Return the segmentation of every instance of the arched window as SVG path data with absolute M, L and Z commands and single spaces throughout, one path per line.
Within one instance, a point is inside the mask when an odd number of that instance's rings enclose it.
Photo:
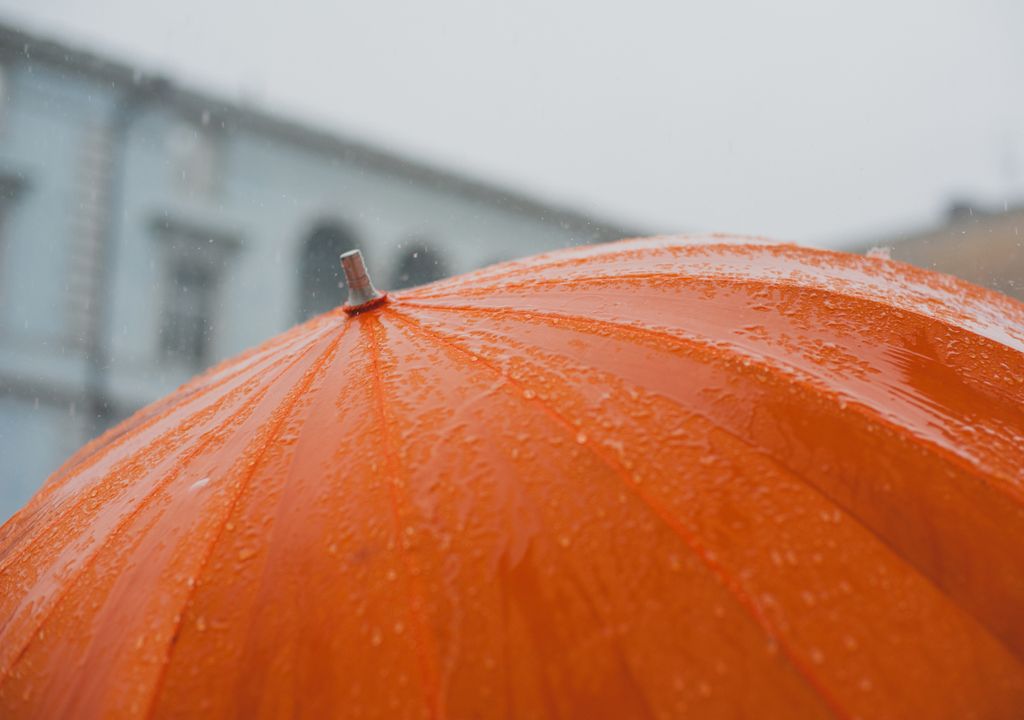
M 393 290 L 421 285 L 446 277 L 449 273 L 446 261 L 441 253 L 426 243 L 418 241 L 410 244 L 400 259 L 396 269 L 392 285 Z
M 316 226 L 303 246 L 300 263 L 300 275 L 298 313 L 298 319 L 302 321 L 343 304 L 345 297 L 345 291 L 341 285 L 340 255 L 347 251 L 355 248 L 354 238 L 344 227 L 332 222 L 325 222 Z

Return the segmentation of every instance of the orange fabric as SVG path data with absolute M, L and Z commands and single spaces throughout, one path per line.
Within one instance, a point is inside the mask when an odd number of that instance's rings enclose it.
M 80 450 L 0 532 L 0 717 L 675 718 L 679 717 L 1020 718 L 1024 706 L 1024 307 L 1003 296 L 899 263 L 735 238 L 659 238 L 557 252 L 391 295 L 389 303 L 354 316 L 335 310 L 211 371 Z

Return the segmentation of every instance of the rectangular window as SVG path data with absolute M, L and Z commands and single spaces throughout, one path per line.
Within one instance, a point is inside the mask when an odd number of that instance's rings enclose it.
M 199 368 L 205 366 L 209 358 L 210 336 L 217 278 L 214 270 L 201 264 L 180 260 L 172 265 L 168 280 L 168 286 L 161 328 L 161 353 L 164 360 L 186 364 Z
M 204 368 L 215 359 L 219 350 L 217 336 L 224 292 L 229 289 L 226 273 L 234 255 L 243 246 L 237 233 L 215 228 L 166 213 L 162 213 L 151 220 L 152 229 L 158 242 L 155 248 L 164 269 L 162 303 L 156 310 L 160 313 L 154 323 L 157 330 L 156 354 L 160 362 L 196 370 Z

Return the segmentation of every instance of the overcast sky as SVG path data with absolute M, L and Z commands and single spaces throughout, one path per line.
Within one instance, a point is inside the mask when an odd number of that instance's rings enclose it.
M 358 2 L 221 0 L 0 0 L 0 17 L 14 24 L 170 75 L 180 82 L 249 102 L 618 221 L 655 231 L 716 230 L 754 233 L 818 244 L 872 238 L 937 223 L 951 198 L 963 198 L 996 207 L 1024 200 L 1024 3 L 1019 0 L 723 0 L 699 2 L 596 2 L 592 0 L 431 0 Z

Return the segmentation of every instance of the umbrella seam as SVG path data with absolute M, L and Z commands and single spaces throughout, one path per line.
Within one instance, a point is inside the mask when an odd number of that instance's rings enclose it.
M 523 310 L 516 308 L 490 308 L 470 305 L 466 306 L 402 303 L 407 306 L 453 312 L 470 312 L 495 316 L 504 314 L 516 317 L 528 316 L 597 325 L 617 330 L 630 332 L 672 342 L 685 347 L 702 350 L 719 360 L 727 362 L 727 354 L 720 351 L 709 340 L 698 337 L 685 337 L 647 328 L 590 317 L 567 315 L 546 311 Z M 1012 479 L 997 471 L 986 469 L 982 474 L 985 479 L 981 484 L 991 491 L 1008 497 L 1019 505 L 1024 506 L 1024 493 L 1016 491 L 1010 483 Z M 934 455 L 954 463 L 962 469 L 975 471 L 979 468 L 968 459 L 927 439 L 911 433 L 912 438 Z M 902 432 L 910 432 L 887 420 L 880 414 L 868 414 L 859 403 L 850 403 L 844 412 L 851 412 L 900 436 Z M 783 364 L 778 366 L 769 364 L 738 347 L 732 347 L 731 352 L 750 360 L 752 365 L 773 374 L 785 367 L 791 370 L 799 370 Z M 790 373 L 785 376 L 808 390 L 815 396 L 832 397 L 827 393 L 815 388 L 797 373 Z M 998 480 L 1001 484 L 994 484 L 990 480 Z
M 802 476 L 773 454 L 762 450 L 738 434 L 725 428 L 718 426 L 725 433 L 758 452 L 804 484 L 829 502 L 838 507 L 850 518 L 870 534 L 878 539 L 890 552 L 913 572 L 931 585 L 956 608 L 963 613 L 997 644 L 1006 649 L 1009 654 L 1016 658 L 1018 654 L 992 629 L 938 583 L 938 581 L 913 562 L 868 525 L 862 518 L 830 497 L 826 492 Z M 706 346 L 699 340 L 676 337 L 670 334 L 621 324 L 608 321 L 542 312 L 530 312 L 533 317 L 544 319 L 570 320 L 584 325 L 591 324 L 608 327 L 619 332 L 628 331 L 643 335 L 649 334 L 656 338 L 673 341 L 684 345 L 695 344 L 712 352 L 717 357 L 712 346 Z M 674 400 L 658 393 L 653 393 L 678 407 L 689 414 L 693 412 Z M 505 312 L 514 315 L 524 314 L 518 311 L 510 310 Z M 487 310 L 478 308 L 466 308 L 466 310 Z M 436 306 L 418 306 L 432 309 Z
M 621 280 L 672 279 L 683 281 L 710 281 L 732 285 L 751 285 L 770 288 L 787 288 L 827 293 L 834 296 L 863 302 L 890 310 L 894 309 L 938 323 L 950 329 L 957 330 L 1019 352 L 1024 351 L 1024 336 L 1012 338 L 1022 344 L 1019 348 L 982 334 L 978 330 L 959 325 L 948 319 L 906 306 L 888 304 L 875 299 L 865 292 L 854 292 L 816 285 L 810 285 L 781 278 L 767 279 L 741 276 L 736 274 L 687 274 L 676 272 L 660 273 L 626 273 L 610 275 L 575 277 L 564 279 L 536 280 L 522 283 L 507 284 L 496 287 L 477 287 L 448 294 L 424 296 L 408 296 L 409 304 L 437 299 L 456 298 L 482 298 L 493 297 L 497 291 L 510 290 L 530 290 L 546 287 L 569 287 L 585 283 L 613 282 Z M 922 294 L 918 289 L 906 289 L 916 294 Z
M 162 406 L 163 410 L 149 416 L 137 426 L 113 439 L 108 443 L 94 449 L 92 453 L 84 458 L 64 475 L 57 484 L 47 484 L 37 496 L 39 500 L 28 519 L 34 517 L 36 513 L 45 510 L 40 505 L 45 498 L 94 465 L 82 466 L 92 462 L 99 462 L 107 453 L 171 414 L 175 408 Z M 198 387 L 187 396 L 174 398 L 176 402 L 201 400 L 208 393 L 221 388 L 264 362 L 271 367 L 282 359 L 271 353 L 210 385 Z M 13 555 L 0 556 L 0 576 L 20 560 L 32 545 L 31 539 L 38 536 L 23 535 L 12 540 L 11 553 L 20 545 L 20 551 Z M 60 522 L 80 506 L 86 498 L 79 498 L 57 512 L 56 517 L 47 520 L 47 524 Z M 171 430 L 155 438 L 138 449 L 131 457 L 145 452 L 175 431 Z M 323 336 L 318 335 L 313 339 L 299 348 L 305 351 Z M 186 424 L 202 413 L 201 409 L 181 421 Z M 112 473 L 118 465 L 125 463 L 124 457 L 107 471 Z M 30 533 L 34 523 L 30 523 L 24 530 Z M 259 372 L 267 370 L 265 365 Z
M 603 276 L 594 276 L 556 280 L 539 280 L 494 287 L 478 287 L 442 295 L 407 296 L 412 303 L 447 298 L 487 298 L 499 295 L 506 290 L 533 290 L 550 287 L 569 287 L 586 283 L 614 282 L 624 280 L 640 280 L 673 279 L 681 281 L 702 282 L 706 281 L 730 285 L 752 285 L 769 288 L 790 288 L 798 290 L 819 292 L 868 303 L 920 316 L 951 329 L 961 331 L 1019 352 L 1024 351 L 1024 334 L 1020 337 L 1012 336 L 1014 340 L 1021 343 L 1020 348 L 981 334 L 978 330 L 958 325 L 938 315 L 932 315 L 922 310 L 902 305 L 893 305 L 880 301 L 866 292 L 854 292 L 803 284 L 780 278 L 769 280 L 739 276 L 739 274 L 687 274 L 679 272 L 625 272 Z M 930 298 L 919 289 L 906 289 L 911 293 Z
M 270 556 L 274 549 L 282 503 L 289 492 L 291 483 L 294 477 L 294 457 L 284 473 L 285 478 L 279 492 L 280 496 L 275 505 L 275 510 L 272 516 L 273 520 L 269 525 L 266 547 L 266 554 Z M 309 426 L 310 418 L 318 407 L 318 403 L 338 402 L 343 393 L 338 397 L 325 396 L 311 403 L 295 443 L 297 453 Z M 258 586 L 255 592 L 261 596 L 268 587 L 269 562 L 264 562 Z M 244 657 L 249 651 L 252 631 L 254 624 L 254 617 L 249 617 L 246 641 L 242 653 Z M 331 370 L 329 368 L 325 374 L 324 383 L 318 389 L 318 393 L 322 393 Z M 341 331 L 344 335 L 351 326 L 347 321 Z M 347 363 L 340 363 L 343 373 L 347 368 Z M 341 343 L 342 338 L 339 338 L 339 349 Z
M 580 260 L 593 258 L 612 259 L 630 255 L 640 258 L 667 252 L 672 255 L 691 255 L 695 251 L 704 251 L 712 249 L 726 249 L 745 248 L 758 249 L 783 246 L 791 249 L 799 246 L 772 241 L 754 236 L 733 236 L 744 242 L 723 242 L 701 243 L 696 239 L 704 236 L 694 236 L 684 243 L 673 243 L 682 236 L 657 236 L 653 238 L 632 238 L 605 245 L 600 248 L 606 252 L 595 252 L 591 254 L 579 254 L 563 259 L 543 262 L 511 261 L 518 264 L 508 270 L 488 275 L 481 269 L 479 275 L 470 274 L 466 279 L 452 278 L 421 286 L 425 288 L 440 286 L 454 290 L 470 286 L 473 290 L 489 287 L 486 283 L 512 278 L 542 269 L 554 269 L 577 264 Z M 578 251 L 577 247 L 534 256 L 535 261 Z M 417 291 L 409 291 L 408 296 L 420 298 L 435 297 L 431 295 L 419 295 Z M 645 243 L 664 238 L 664 243 L 660 245 L 650 245 Z M 615 247 L 633 242 L 633 247 Z M 765 242 L 750 242 L 761 239 Z M 611 252 L 605 248 L 614 248 Z
M 461 296 L 469 292 L 500 289 L 501 285 L 490 285 L 486 283 L 545 270 L 575 265 L 582 259 L 614 259 L 625 255 L 634 254 L 641 258 L 663 251 L 675 256 L 690 256 L 696 251 L 715 249 L 728 251 L 749 250 L 777 254 L 779 250 L 815 257 L 824 257 L 845 262 L 859 270 L 872 261 L 864 256 L 824 249 L 805 247 L 791 243 L 770 241 L 756 236 L 731 236 L 748 242 L 723 242 L 705 243 L 695 242 L 698 236 L 685 243 L 673 242 L 678 239 L 688 239 L 687 236 L 658 236 L 639 240 L 664 239 L 666 244 L 617 249 L 611 252 L 575 256 L 553 262 L 521 264 L 512 271 L 483 277 L 484 283 L 470 282 L 455 283 L 455 278 L 425 285 L 423 289 L 441 285 Z M 988 298 L 997 300 L 1004 309 L 1021 313 L 1021 303 L 1000 293 L 973 284 L 955 276 L 926 270 L 905 262 L 890 259 L 887 264 L 908 276 L 937 277 L 947 285 L 952 285 L 959 289 L 982 290 Z M 417 289 L 404 295 L 412 299 L 425 299 L 451 297 L 450 291 L 439 294 L 420 294 Z M 916 277 L 910 277 L 914 282 L 931 290 L 935 288 Z M 531 284 L 515 283 L 504 287 L 512 287 Z M 557 251 L 547 256 L 556 256 L 563 251 Z M 635 238 L 621 243 L 637 242 Z M 704 275 L 711 279 L 722 276 Z M 716 234 L 710 237 L 722 239 Z M 697 278 L 703 276 L 683 276 Z M 584 280 L 598 278 L 580 278 Z
M 719 581 L 769 638 L 780 647 L 790 664 L 830 710 L 839 717 L 847 717 L 846 713 L 830 694 L 821 686 L 807 667 L 798 659 L 787 641 L 781 638 L 774 626 L 751 595 L 714 559 L 710 557 L 703 545 L 682 523 L 677 521 L 632 480 L 618 462 L 586 442 L 583 446 L 618 476 L 621 482 L 633 492 L 651 512 L 673 531 Z M 560 425 L 575 433 L 577 428 L 554 408 L 537 398 L 528 400 L 523 393 L 524 389 L 520 383 L 484 358 L 480 357 L 478 364 L 488 368 L 512 388 L 528 404 L 533 402 Z M 475 355 L 457 343 L 426 327 L 391 306 L 384 310 L 424 335 L 469 357 Z
M 115 427 L 97 437 L 86 446 L 94 445 L 91 452 L 71 467 L 61 467 L 47 482 L 42 490 L 47 491 L 52 483 L 65 479 L 79 469 L 82 464 L 94 459 L 102 452 L 115 447 L 134 431 L 143 429 L 170 412 L 170 405 L 196 397 L 201 397 L 207 392 L 214 390 L 263 362 L 297 346 L 301 349 L 307 348 L 325 333 L 315 334 L 312 340 L 302 338 L 301 333 L 295 332 L 299 327 L 280 338 L 273 339 L 262 346 L 210 368 L 185 383 L 155 405 L 167 410 L 166 414 L 158 411 L 139 420 L 139 424 L 119 433 L 120 426 Z M 124 421 L 129 422 L 138 415 L 153 407 L 149 405 L 142 408 Z M 218 371 L 222 373 L 228 370 L 222 377 L 217 378 Z M 201 383 L 209 378 L 205 385 Z
M 242 478 L 218 529 L 208 546 L 194 576 L 195 582 L 188 590 L 171 629 L 164 657 L 157 675 L 152 685 L 152 691 L 147 711 L 142 717 L 152 718 L 155 714 L 161 691 L 170 665 L 174 645 L 190 603 L 201 585 L 203 574 L 238 504 L 251 482 L 270 448 L 270 443 L 266 442 L 254 460 L 249 472 Z M 314 360 L 289 394 L 293 396 L 286 409 L 268 433 L 268 440 L 276 437 L 302 397 L 306 393 L 320 371 L 326 364 L 338 347 L 348 325 L 343 323 L 341 330 L 318 357 Z M 317 338 L 321 340 L 329 334 L 329 330 Z
M 138 504 L 108 535 L 100 546 L 81 566 L 64 586 L 64 590 L 55 598 L 49 609 L 36 625 L 23 646 L 7 667 L 0 671 L 0 686 L 1 688 L 12 670 L 27 650 L 35 637 L 59 606 L 74 583 L 88 571 L 122 528 L 127 527 L 161 490 L 168 486 L 181 472 L 183 468 L 179 467 L 167 474 L 162 480 L 158 481 L 154 487 Z M 230 416 L 236 417 L 263 398 L 270 386 L 269 382 L 262 394 L 251 399 Z M 201 444 L 185 454 L 189 459 L 186 464 L 203 450 L 212 439 Z M 4 635 L 7 625 L 17 612 L 16 610 L 0 632 L 0 636 Z M 295 364 L 301 358 L 297 358 L 288 367 Z
M 374 391 L 376 395 L 378 420 L 381 426 L 382 442 L 388 473 L 392 479 L 388 482 L 394 527 L 395 539 L 410 585 L 407 601 L 411 618 L 416 626 L 416 647 L 424 690 L 427 696 L 428 712 L 432 718 L 444 717 L 443 702 L 438 674 L 439 657 L 432 666 L 430 650 L 426 647 L 434 644 L 429 642 L 429 630 L 420 610 L 420 606 L 425 605 L 420 588 L 415 581 L 415 575 L 401 538 L 402 527 L 401 514 L 401 494 L 397 476 L 397 461 L 394 456 L 388 425 L 382 372 L 380 366 L 380 341 L 376 334 L 380 324 L 378 318 L 371 318 L 367 326 L 367 331 L 370 335 Z M 434 648 L 433 657 L 439 654 Z
M 150 493 L 154 493 L 158 492 L 178 474 L 172 469 L 164 478 L 158 481 L 150 491 Z M 34 547 L 35 543 L 27 543 L 18 557 L 0 571 L 0 575 L 8 570 L 29 550 Z M 230 417 L 233 418 L 238 416 L 251 406 L 251 402 L 244 402 L 241 406 L 231 413 Z M 199 449 L 193 447 L 192 449 L 183 451 L 179 457 L 191 459 Z M 149 500 L 149 496 L 139 499 L 139 504 L 132 510 L 132 514 Z M 256 400 L 261 399 L 267 390 L 263 388 L 255 397 Z M 0 628 L 0 635 L 5 630 L 11 618 L 9 618 Z M 115 528 L 114 533 L 124 525 L 120 522 Z M 217 401 L 218 403 L 224 400 L 229 396 L 225 396 Z M 142 453 L 148 448 L 142 448 L 137 452 Z M 189 418 L 192 419 L 201 413 L 197 413 Z M 107 475 L 105 474 L 100 480 L 106 479 Z M 205 443 L 201 443 L 201 447 L 205 447 Z M 127 518 L 125 522 L 130 521 L 131 518 Z M 112 468 L 110 472 L 115 472 Z M 76 503 L 76 507 L 81 503 Z M 62 515 L 59 519 L 64 519 Z M 237 388 L 233 392 L 239 390 Z M 130 456 L 135 458 L 135 455 Z
M 172 468 L 156 482 L 146 495 L 141 498 L 122 523 L 118 523 L 101 545 L 97 552 L 101 552 L 111 537 L 127 524 L 149 499 L 149 495 L 158 493 L 180 474 L 180 469 Z M 177 455 L 172 451 L 164 459 L 172 462 L 187 463 L 199 452 L 206 447 L 207 443 L 201 441 L 198 447 L 187 448 Z M 250 403 L 246 402 L 230 414 L 230 419 L 237 417 L 250 407 Z M 5 631 L 9 623 L 16 614 L 16 610 L 0 627 L 0 636 Z M 26 549 L 19 555 L 23 555 L 34 547 L 35 543 L 29 543 Z M 88 564 L 84 564 L 79 570 L 83 572 L 88 569 Z M 21 560 L 20 556 L 10 563 L 12 565 Z M 77 579 L 77 573 L 71 580 L 72 583 Z M 255 398 L 262 399 L 262 393 Z M 100 480 L 104 480 L 107 476 L 103 476 Z M 71 539 L 72 543 L 78 537 Z M 63 516 L 57 519 L 62 520 Z M 38 583 L 38 578 L 34 581 Z

